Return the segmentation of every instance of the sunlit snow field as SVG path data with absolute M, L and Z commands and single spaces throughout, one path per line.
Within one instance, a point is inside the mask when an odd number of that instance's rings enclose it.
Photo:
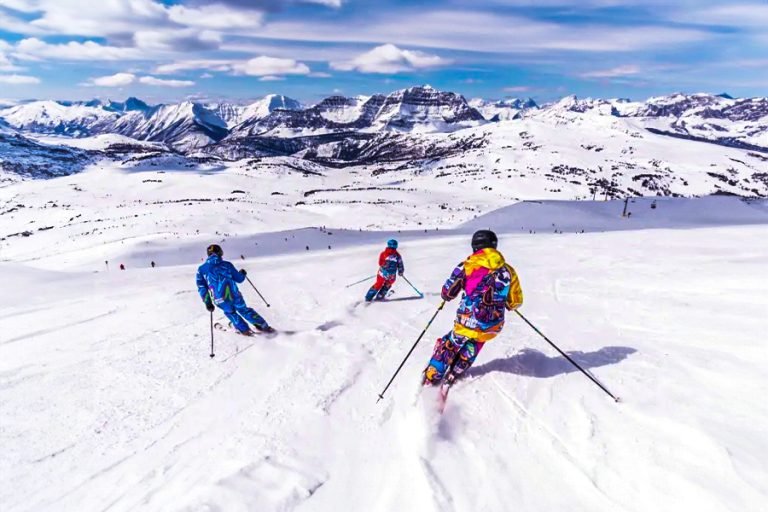
M 157 174 L 90 174 L 43 182 L 27 182 L 0 189 L 4 212 L 22 202 L 26 207 L 0 218 L 3 236 L 32 227 L 34 235 L 7 238 L 0 249 L 0 277 L 5 293 L 0 308 L 0 502 L 4 511 L 48 510 L 397 511 L 761 511 L 768 499 L 768 349 L 766 345 L 768 238 L 765 204 L 718 198 L 686 202 L 639 200 L 631 218 L 621 218 L 622 203 L 525 204 L 474 220 L 475 215 L 493 210 L 446 212 L 412 194 L 397 191 L 404 204 L 295 207 L 295 199 L 269 195 L 286 181 L 260 181 L 252 203 L 164 203 L 184 193 L 151 181 L 131 205 L 129 191 Z M 441 283 L 469 250 L 469 233 L 480 226 L 497 228 L 502 252 L 519 273 L 525 295 L 523 314 L 623 400 L 617 405 L 512 314 L 502 335 L 487 345 L 467 379 L 454 386 L 444 416 L 435 415 L 432 392 L 419 392 L 419 376 L 436 338 L 451 329 L 454 303 L 439 315 L 381 404 L 376 397 L 438 306 Z M 226 257 L 243 267 L 272 305 L 267 309 L 247 283 L 242 289 L 248 301 L 278 329 L 297 332 L 267 339 L 215 332 L 215 358 L 209 358 L 209 317 L 194 288 L 194 274 L 208 243 L 222 241 Z M 344 286 L 375 272 L 376 257 L 388 236 L 400 236 L 407 277 L 427 295 L 422 300 L 401 280 L 387 303 L 363 304 L 364 285 Z M 234 175 L 227 181 L 202 174 L 183 178 L 190 193 L 226 195 L 251 178 Z M 402 220 L 411 231 L 398 235 L 396 227 Z M 358 231 L 370 224 L 385 232 Z

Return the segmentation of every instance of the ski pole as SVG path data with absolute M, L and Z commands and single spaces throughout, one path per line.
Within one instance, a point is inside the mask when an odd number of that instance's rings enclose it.
M 416 291 L 419 296 L 423 298 L 424 296 L 424 294 L 417 289 L 405 276 L 405 275 L 400 276 Z
M 524 316 L 517 310 L 514 311 L 537 333 L 571 363 L 577 368 L 594 383 L 598 386 L 616 402 L 620 402 L 620 399 L 614 395 L 596 379 L 587 372 L 569 356 L 558 347 L 550 340 L 538 329 Z
M 383 394 L 384 395 L 410 356 L 413 351 L 416 347 L 438 314 L 443 308 L 447 302 L 443 300 L 429 321 L 424 329 L 421 333 L 416 341 L 408 352 L 403 360 L 391 378 L 382 392 L 378 396 L 377 403 L 384 398 Z
M 347 285 L 346 284 L 345 288 L 348 288 L 358 284 L 360 284 L 373 278 L 376 277 L 376 274 L 373 275 Z
M 247 280 L 254 289 L 256 292 L 265 303 L 267 307 L 271 307 L 270 305 L 264 297 L 255 286 L 247 276 L 246 277 Z
M 214 349 L 214 326 L 213 317 L 213 313 L 211 310 L 210 315 L 210 323 L 211 343 L 211 347 L 210 358 L 212 358 L 215 356 Z

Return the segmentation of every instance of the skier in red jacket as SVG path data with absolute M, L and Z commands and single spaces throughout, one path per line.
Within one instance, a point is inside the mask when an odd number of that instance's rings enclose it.
M 366 294 L 365 299 L 368 302 L 385 298 L 389 290 L 396 280 L 397 275 L 403 276 L 404 272 L 404 265 L 401 255 L 397 252 L 398 242 L 391 238 L 387 243 L 387 247 L 379 256 L 379 268 L 376 281 Z

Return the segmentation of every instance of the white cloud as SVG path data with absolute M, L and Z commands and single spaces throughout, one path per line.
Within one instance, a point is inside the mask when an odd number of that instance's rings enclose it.
M 263 56 L 259 56 L 244 62 L 237 63 L 232 67 L 236 73 L 252 76 L 272 76 L 295 75 L 306 75 L 311 72 L 308 66 L 292 59 L 286 59 Z
M 302 0 L 306 3 L 311 3 L 323 5 L 329 7 L 338 8 L 342 6 L 343 0 Z
M 639 74 L 641 70 L 637 65 L 622 65 L 609 69 L 592 71 L 581 73 L 579 76 L 583 78 L 615 78 L 631 76 Z
M 85 3 L 81 0 L 36 0 L 37 10 L 41 12 L 40 17 L 30 22 L 32 28 L 46 31 L 50 33 L 63 35 L 104 36 L 118 34 L 131 34 L 141 27 L 168 25 L 167 7 L 153 0 L 104 0 Z
M 12 74 L 14 75 L 0 75 L 0 83 L 12 85 L 28 85 L 37 84 L 41 83 L 40 79 L 32 76 L 22 75 Z
M 189 87 L 195 85 L 194 81 L 181 80 L 167 79 L 161 79 L 151 76 L 142 76 L 139 80 L 140 83 L 146 85 L 179 88 Z
M 172 74 L 185 71 L 201 70 L 221 72 L 231 72 L 233 69 L 234 61 L 221 59 L 198 59 L 194 60 L 184 60 L 158 66 L 154 69 L 156 74 Z
M 529 86 L 511 86 L 503 88 L 503 92 L 510 93 L 526 93 L 531 91 L 531 87 Z
M 438 56 L 418 51 L 403 50 L 392 44 L 384 44 L 356 57 L 350 61 L 330 63 L 332 68 L 345 71 L 350 71 L 354 70 L 365 73 L 377 73 L 388 74 L 421 69 L 431 68 L 446 65 L 449 61 Z
M 180 30 L 146 30 L 134 32 L 133 41 L 136 47 L 146 50 L 177 52 L 202 51 L 218 49 L 221 42 L 221 37 L 219 33 L 208 31 L 203 31 L 192 29 L 184 29 Z
M 285 80 L 285 77 L 268 75 L 267 76 L 263 76 L 258 80 L 263 82 L 276 81 L 280 81 Z
M 0 51 L 0 71 L 6 72 L 17 71 L 23 69 L 12 63 L 2 51 Z
M 204 5 L 197 8 L 178 5 L 169 7 L 169 19 L 173 22 L 192 27 L 199 27 L 213 29 L 246 28 L 255 28 L 261 25 L 263 18 L 263 13 L 258 11 L 235 9 L 218 3 L 209 5 Z
M 58 44 L 50 44 L 36 38 L 28 38 L 20 41 L 16 46 L 14 55 L 19 59 L 36 60 L 43 58 L 70 60 L 104 61 L 117 60 L 135 60 L 143 57 L 137 49 L 102 45 L 93 41 L 77 42 L 72 41 L 68 43 Z
M 136 80 L 136 76 L 131 73 L 125 73 L 121 72 L 113 75 L 98 77 L 91 79 L 82 85 L 105 87 L 123 87 L 131 84 Z
M 768 23 L 768 6 L 764 3 L 743 3 L 732 5 L 720 5 L 702 9 L 688 9 L 675 11 L 670 17 L 675 20 L 686 23 L 700 24 L 744 28 L 757 28 L 763 30 Z
M 433 48 L 504 53 L 525 53 L 556 50 L 596 52 L 617 52 L 650 49 L 711 39 L 713 35 L 706 31 L 688 28 L 638 25 L 628 27 L 605 24 L 577 25 L 535 20 L 521 16 L 497 13 L 452 10 L 403 12 L 399 15 L 362 22 L 347 21 L 342 28 L 337 22 L 316 21 L 310 24 L 292 21 L 268 22 L 259 32 L 260 37 L 282 40 L 334 42 L 341 43 L 386 43 Z
M 137 77 L 134 73 L 121 72 L 113 75 L 93 78 L 80 85 L 87 86 L 110 87 L 122 87 L 137 83 L 145 85 L 166 87 L 179 88 L 187 87 L 195 85 L 193 81 L 170 79 L 162 79 L 151 76 L 145 76 Z

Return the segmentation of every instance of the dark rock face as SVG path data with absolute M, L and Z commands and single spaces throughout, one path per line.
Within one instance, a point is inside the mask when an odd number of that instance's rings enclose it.
M 72 148 L 39 144 L 20 135 L 0 132 L 0 169 L 6 173 L 24 178 L 45 179 L 68 175 L 80 171 L 94 161 L 94 155 L 88 152 Z M 0 174 L 0 181 L 4 180 L 2 174 Z
M 276 129 L 346 131 L 369 129 L 401 131 L 409 131 L 419 125 L 456 125 L 463 122 L 485 122 L 483 116 L 475 109 L 469 106 L 463 97 L 451 92 L 443 92 L 427 87 L 415 87 L 385 95 L 374 95 L 361 104 L 359 99 L 340 96 L 331 96 L 312 107 L 302 110 L 291 110 L 277 109 L 265 118 L 246 121 L 232 130 L 231 136 L 237 138 L 268 133 Z

